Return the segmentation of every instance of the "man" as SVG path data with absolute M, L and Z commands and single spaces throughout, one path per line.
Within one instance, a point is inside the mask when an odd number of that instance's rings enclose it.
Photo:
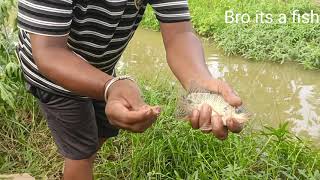
M 193 32 L 186 0 L 146 0 L 142 1 L 126 0 L 19 0 L 18 11 L 19 41 L 18 52 L 24 76 L 33 95 L 39 99 L 40 106 L 45 116 L 52 134 L 60 152 L 65 158 L 64 179 L 92 179 L 92 165 L 96 152 L 105 140 L 118 134 L 118 128 L 124 129 L 134 132 L 142 132 L 152 125 L 161 111 L 158 106 L 149 106 L 143 101 L 138 87 L 135 82 L 127 78 L 115 79 L 114 68 L 126 46 L 133 35 L 141 20 L 146 6 L 148 2 L 153 8 L 157 18 L 160 22 L 160 27 L 166 51 L 169 66 L 184 88 L 190 87 L 190 82 L 194 81 L 206 89 L 220 93 L 233 106 L 241 106 L 241 101 L 226 83 L 212 78 L 205 63 L 203 51 L 200 41 Z M 205 104 L 200 110 L 194 110 L 192 115 L 188 117 L 193 127 L 197 129 L 209 124 L 212 128 L 211 132 L 219 139 L 226 139 L 229 130 L 233 132 L 238 132 L 242 130 L 236 119 L 229 119 L 227 125 L 224 127 L 220 116 L 211 117 L 211 108 Z

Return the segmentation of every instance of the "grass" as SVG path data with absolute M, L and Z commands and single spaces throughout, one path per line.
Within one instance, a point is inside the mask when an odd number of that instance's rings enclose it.
M 320 69 L 320 48 L 319 44 L 320 24 L 299 24 L 290 22 L 290 13 L 294 10 L 299 10 L 301 14 L 308 13 L 312 10 L 319 14 L 320 10 L 318 6 L 311 0 L 263 0 L 259 1 L 251 0 L 236 0 L 232 1 L 214 0 L 189 0 L 189 7 L 191 12 L 193 25 L 197 33 L 203 37 L 207 37 L 211 38 L 224 50 L 227 55 L 240 55 L 250 60 L 263 61 L 269 61 L 281 63 L 292 61 L 302 64 L 305 69 Z M 288 23 L 284 24 L 279 24 L 275 23 L 269 24 L 258 24 L 254 23 L 244 24 L 225 24 L 225 11 L 232 9 L 235 13 L 248 13 L 252 19 L 257 12 L 271 13 L 276 20 L 279 14 L 283 13 L 287 15 L 288 19 Z M 148 7 L 142 23 L 143 27 L 155 30 L 159 30 L 158 23 L 155 18 L 151 7 Z
M 256 132 L 251 130 L 250 125 L 239 135 L 233 134 L 225 141 L 219 141 L 209 134 L 205 134 L 191 129 L 189 124 L 173 117 L 178 89 L 164 78 L 150 79 L 139 77 L 144 97 L 149 104 L 160 104 L 163 108 L 163 113 L 153 127 L 142 134 L 137 134 L 121 131 L 120 136 L 110 140 L 102 148 L 96 161 L 95 172 L 96 179 L 274 179 L 278 178 L 295 179 L 320 179 L 320 153 L 309 146 L 308 142 L 300 140 L 288 132 L 286 123 L 276 128 L 266 128 L 262 131 Z M 59 177 L 61 171 L 62 159 L 57 152 L 44 120 L 35 101 L 30 95 L 22 93 L 15 103 L 18 108 L 12 109 L 8 106 L 7 113 L 2 113 L 0 124 L 1 129 L 0 138 L 1 142 L 0 149 L 0 173 L 27 172 L 39 178 L 44 177 L 52 178 Z
M 253 131 L 249 126 L 239 135 L 233 134 L 225 141 L 219 141 L 209 134 L 204 134 L 191 128 L 188 123 L 175 119 L 174 115 L 176 100 L 180 90 L 165 77 L 142 76 L 138 78 L 146 101 L 150 104 L 157 104 L 162 106 L 163 112 L 154 126 L 142 134 L 137 134 L 121 131 L 119 137 L 110 139 L 102 148 L 98 155 L 95 166 L 95 179 L 102 179 L 278 179 L 320 179 L 320 154 L 318 150 L 311 147 L 308 141 L 298 139 L 288 131 L 286 122 L 277 128 L 266 127 L 261 131 Z M 14 55 L 14 48 L 11 33 L 2 27 L 0 35 L 0 147 L 0 174 L 17 173 L 30 173 L 38 179 L 46 177 L 50 179 L 58 179 L 61 175 L 63 160 L 58 154 L 45 122 L 36 101 L 24 88 L 18 61 Z M 8 24 L 6 20 L 1 22 L 1 25 Z

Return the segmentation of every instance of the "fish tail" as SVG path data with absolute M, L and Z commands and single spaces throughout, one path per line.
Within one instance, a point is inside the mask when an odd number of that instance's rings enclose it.
M 187 103 L 186 98 L 186 96 L 184 96 L 178 100 L 177 105 L 176 111 L 175 113 L 175 117 L 179 119 L 185 118 L 185 117 L 189 115 L 190 111 L 189 113 L 189 106 L 191 106 Z
M 212 92 L 202 87 L 194 80 L 193 79 L 190 83 L 189 87 L 187 91 L 188 94 L 193 93 L 212 93 Z

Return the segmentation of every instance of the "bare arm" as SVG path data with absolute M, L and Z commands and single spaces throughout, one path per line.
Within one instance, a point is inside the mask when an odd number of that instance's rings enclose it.
M 194 34 L 192 30 L 191 24 L 188 22 L 183 22 L 179 23 L 170 23 L 166 24 L 161 22 L 161 30 L 166 51 L 167 55 L 167 60 L 170 67 L 173 72 L 182 84 L 184 88 L 188 89 L 190 84 L 190 80 L 197 80 L 198 84 L 202 84 L 208 80 L 212 79 L 211 75 L 205 63 L 203 50 L 201 44 L 199 40 Z
M 186 89 L 190 88 L 192 81 L 194 81 L 203 88 L 221 94 L 228 103 L 234 106 L 238 106 L 242 103 L 240 98 L 236 95 L 230 86 L 226 83 L 211 76 L 206 64 L 202 46 L 200 40 L 193 34 L 191 23 L 189 22 L 180 22 L 178 23 L 161 23 L 160 26 L 166 51 L 168 63 L 172 71 L 181 83 L 184 88 Z M 227 127 L 224 127 L 220 116 L 211 117 L 212 108 L 207 105 L 203 105 L 200 110 L 194 110 L 192 114 L 188 117 L 189 118 L 193 128 L 200 129 L 207 124 L 211 124 L 212 128 L 212 132 L 218 139 L 225 139 L 228 133 L 228 129 L 233 132 L 239 132 L 242 128 L 240 124 L 234 119 L 227 120 Z
M 97 99 L 103 100 L 104 85 L 108 79 L 112 78 L 112 77 L 101 71 L 92 66 L 73 53 L 67 46 L 67 37 L 53 37 L 30 34 L 34 59 L 36 64 L 43 75 L 57 84 L 80 95 L 91 97 Z
M 97 99 L 104 100 L 104 88 L 106 81 L 112 78 L 112 77 L 90 65 L 72 52 L 67 46 L 67 37 L 49 37 L 37 35 L 31 35 L 31 42 L 35 61 L 41 73 L 49 79 L 53 81 L 57 84 L 80 95 L 91 97 Z M 139 88 L 136 84 L 128 80 L 121 80 L 113 84 L 109 90 L 107 103 L 105 111 L 110 123 L 115 126 L 135 132 L 142 132 L 152 125 L 160 113 L 161 109 L 157 106 L 150 106 L 146 104 L 141 97 Z
M 241 99 L 233 93 L 232 88 L 226 83 L 222 81 L 215 79 L 210 73 L 206 64 L 204 55 L 203 48 L 200 41 L 197 36 L 193 32 L 192 27 L 190 22 L 181 22 L 179 23 L 160 23 L 161 30 L 166 51 L 168 64 L 175 75 L 179 80 L 185 89 L 189 89 L 191 81 L 196 81 L 197 84 L 201 85 L 205 88 L 219 93 L 223 95 L 226 100 L 232 105 L 237 106 L 241 105 Z

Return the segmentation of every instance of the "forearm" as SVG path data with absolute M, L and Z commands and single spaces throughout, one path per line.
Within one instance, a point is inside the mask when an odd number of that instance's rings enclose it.
M 67 89 L 80 95 L 86 96 L 97 99 L 104 100 L 103 96 L 104 86 L 107 80 L 112 77 L 92 66 L 73 53 L 72 51 L 66 48 L 60 47 L 47 47 L 43 48 L 34 55 L 36 63 L 41 73 L 42 74 L 57 84 Z
M 189 89 L 191 81 L 195 81 L 198 84 L 205 84 L 202 82 L 208 82 L 212 77 L 209 71 L 205 62 L 204 54 L 202 46 L 200 40 L 191 32 L 184 32 L 178 34 L 168 42 L 166 44 L 167 60 L 170 67 L 172 71 L 181 83 L 185 89 Z

